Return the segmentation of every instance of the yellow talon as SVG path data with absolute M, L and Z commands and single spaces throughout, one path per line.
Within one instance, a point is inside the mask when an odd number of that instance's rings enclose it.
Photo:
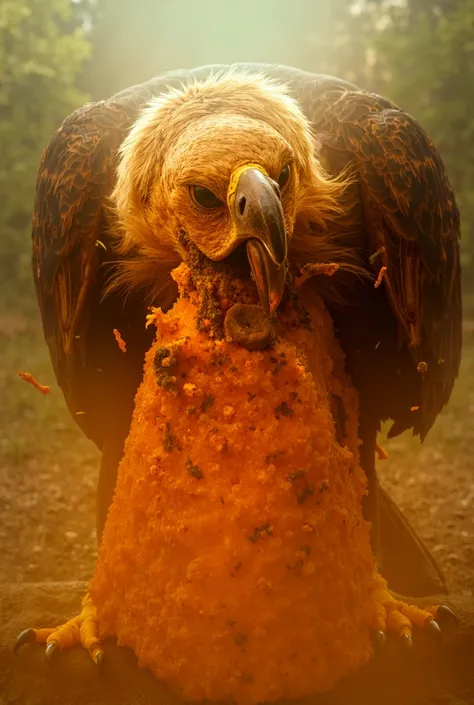
M 437 606 L 429 606 L 421 609 L 413 605 L 408 604 L 393 596 L 388 589 L 387 583 L 380 574 L 376 573 L 374 577 L 373 597 L 375 606 L 374 630 L 385 632 L 390 631 L 400 638 L 412 636 L 413 626 L 424 627 L 435 619 L 438 608 Z
M 88 593 L 82 601 L 82 609 L 81 613 L 60 626 L 53 628 L 32 629 L 22 633 L 18 638 L 15 650 L 25 643 L 33 641 L 39 644 L 57 644 L 60 650 L 69 649 L 79 644 L 86 648 L 96 665 L 100 665 L 103 653 L 100 641 L 97 635 L 97 612 Z

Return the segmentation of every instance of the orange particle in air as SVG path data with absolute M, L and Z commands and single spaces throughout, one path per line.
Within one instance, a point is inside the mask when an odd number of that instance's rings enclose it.
M 382 266 L 378 274 L 377 279 L 374 285 L 374 288 L 378 288 L 381 284 L 385 273 L 387 271 L 387 267 L 386 266 Z
M 378 457 L 380 460 L 384 460 L 388 459 L 389 456 L 387 452 L 384 448 L 377 444 L 376 445 L 376 453 Z
M 18 374 L 20 378 L 29 383 L 36 388 L 40 392 L 45 395 L 49 394 L 51 390 L 51 387 L 47 385 L 43 385 L 36 380 L 36 378 L 30 373 L 19 371 Z
M 126 344 L 122 337 L 120 333 L 117 329 L 113 329 L 113 333 L 121 351 L 125 353 L 127 349 Z

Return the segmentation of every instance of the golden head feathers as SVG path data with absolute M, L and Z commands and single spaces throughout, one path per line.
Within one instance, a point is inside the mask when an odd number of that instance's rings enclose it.
M 152 100 L 139 116 L 120 149 L 120 158 L 112 201 L 117 219 L 118 251 L 126 257 L 122 265 L 122 272 L 113 285 L 126 283 L 130 288 L 141 286 L 151 293 L 151 300 L 163 287 L 163 270 L 169 271 L 181 261 L 183 254 L 180 233 L 184 233 L 205 255 L 217 261 L 232 250 L 233 215 L 226 202 L 226 194 L 234 172 L 246 164 L 259 165 L 276 186 L 282 170 L 289 165 L 291 176 L 279 194 L 287 237 L 290 243 L 298 217 L 306 213 L 302 221 L 314 241 L 314 225 L 324 230 L 327 221 L 341 213 L 340 199 L 347 183 L 345 179 L 329 178 L 315 156 L 310 124 L 285 86 L 263 76 L 233 69 L 168 91 Z M 222 206 L 204 211 L 193 199 L 191 189 L 195 185 L 206 188 Z

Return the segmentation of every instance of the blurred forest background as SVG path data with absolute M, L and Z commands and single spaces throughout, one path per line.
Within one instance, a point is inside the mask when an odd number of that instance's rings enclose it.
M 0 399 L 0 580 L 89 578 L 95 553 L 94 500 L 98 462 L 97 451 L 80 433 L 65 408 L 60 390 L 56 386 L 39 322 L 30 269 L 30 225 L 39 156 L 63 118 L 83 102 L 110 97 L 115 92 L 167 70 L 213 63 L 248 61 L 291 64 L 312 71 L 334 74 L 387 97 L 415 116 L 427 130 L 441 152 L 461 208 L 466 321 L 462 376 L 450 403 L 423 446 L 406 435 L 389 443 L 390 458 L 380 471 L 394 496 L 450 576 L 450 584 L 465 592 L 474 591 L 474 575 L 466 582 L 466 569 L 474 562 L 474 481 L 471 476 L 474 408 L 474 171 L 474 0 L 173 0 L 0 0 Z M 54 388 L 46 399 L 15 376 L 18 369 L 26 369 Z

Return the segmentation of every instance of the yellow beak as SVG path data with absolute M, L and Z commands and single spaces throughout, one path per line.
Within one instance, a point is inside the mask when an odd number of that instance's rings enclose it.
M 233 223 L 233 235 L 236 241 L 247 241 L 247 254 L 262 306 L 267 313 L 272 315 L 278 307 L 284 292 L 287 270 L 287 236 L 278 186 L 259 165 L 247 164 L 235 170 L 230 181 L 227 197 L 228 206 Z

